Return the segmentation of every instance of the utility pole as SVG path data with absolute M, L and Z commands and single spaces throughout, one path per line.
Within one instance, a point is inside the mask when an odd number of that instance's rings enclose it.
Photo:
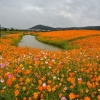
M 1 36 L 1 24 L 0 26 L 0 38 Z

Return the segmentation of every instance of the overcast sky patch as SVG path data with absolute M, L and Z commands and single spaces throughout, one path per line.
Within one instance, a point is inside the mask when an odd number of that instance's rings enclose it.
M 50 26 L 55 27 L 73 27 L 90 26 L 99 26 L 100 24 L 100 0 L 0 0 L 0 24 L 4 27 L 6 27 L 11 28 L 11 27 L 15 28 L 26 29 L 31 27 L 35 25 L 41 24 Z

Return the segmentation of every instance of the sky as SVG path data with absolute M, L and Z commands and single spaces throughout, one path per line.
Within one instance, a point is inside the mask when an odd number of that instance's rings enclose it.
M 21 29 L 27 29 L 36 25 L 40 24 L 49 26 L 54 27 L 75 27 L 92 26 L 100 26 L 100 0 L 0 0 L 0 23 L 2 27 Z

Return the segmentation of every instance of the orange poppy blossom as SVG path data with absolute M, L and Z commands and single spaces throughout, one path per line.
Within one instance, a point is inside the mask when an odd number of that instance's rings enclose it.
M 33 98 L 36 99 L 38 98 L 38 93 L 35 92 L 33 95 Z
M 18 39 L 21 34 L 12 34 L 14 35 L 9 35 L 5 38 L 0 38 L 0 90 L 1 88 L 0 93 L 2 96 L 8 95 L 7 96 L 13 100 L 25 100 L 40 99 L 40 98 L 45 100 L 54 98 L 55 100 L 60 99 L 68 99 L 72 100 L 76 99 L 85 100 L 90 100 L 95 99 L 99 100 L 100 98 L 99 91 L 100 93 L 100 87 L 99 89 L 100 83 L 100 39 L 99 35 L 97 36 L 92 36 L 69 42 L 76 45 L 80 47 L 80 48 L 67 51 L 57 51 L 41 50 L 36 48 L 24 47 L 18 47 L 12 46 L 13 42 L 12 38 L 14 39 Z M 68 40 L 82 36 L 95 35 L 99 34 L 99 31 L 85 31 L 87 30 L 81 31 L 77 31 L 73 30 L 75 31 L 66 31 L 56 32 L 52 32 L 55 34 L 47 33 L 49 34 L 43 33 L 37 33 L 40 34 L 40 38 L 42 36 L 52 40 L 64 40 Z M 60 34 L 63 33 L 65 34 L 65 36 Z M 76 34 L 73 33 L 76 32 Z M 93 40 L 95 39 L 96 41 Z M 51 38 L 50 37 L 51 34 Z
M 20 92 L 18 91 L 20 90 L 15 90 L 14 94 L 16 95 L 14 96 L 18 96 Z
M 69 96 L 70 100 L 74 99 L 75 98 L 75 94 L 74 93 L 70 93 Z
M 84 100 L 91 100 L 90 97 L 85 97 Z

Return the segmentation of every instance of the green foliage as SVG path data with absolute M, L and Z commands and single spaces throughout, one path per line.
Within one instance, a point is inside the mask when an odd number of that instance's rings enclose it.
M 69 41 L 62 41 L 50 40 L 43 38 L 42 38 L 39 36 L 37 36 L 36 39 L 44 43 L 56 46 L 62 49 L 67 50 L 74 49 L 76 49 L 79 48 L 73 45 L 71 45 L 67 42 Z
M 13 30 L 6 30 L 8 31 L 2 30 L 1 33 L 2 35 L 7 34 L 13 34 L 23 32 L 27 32 L 25 31 Z

